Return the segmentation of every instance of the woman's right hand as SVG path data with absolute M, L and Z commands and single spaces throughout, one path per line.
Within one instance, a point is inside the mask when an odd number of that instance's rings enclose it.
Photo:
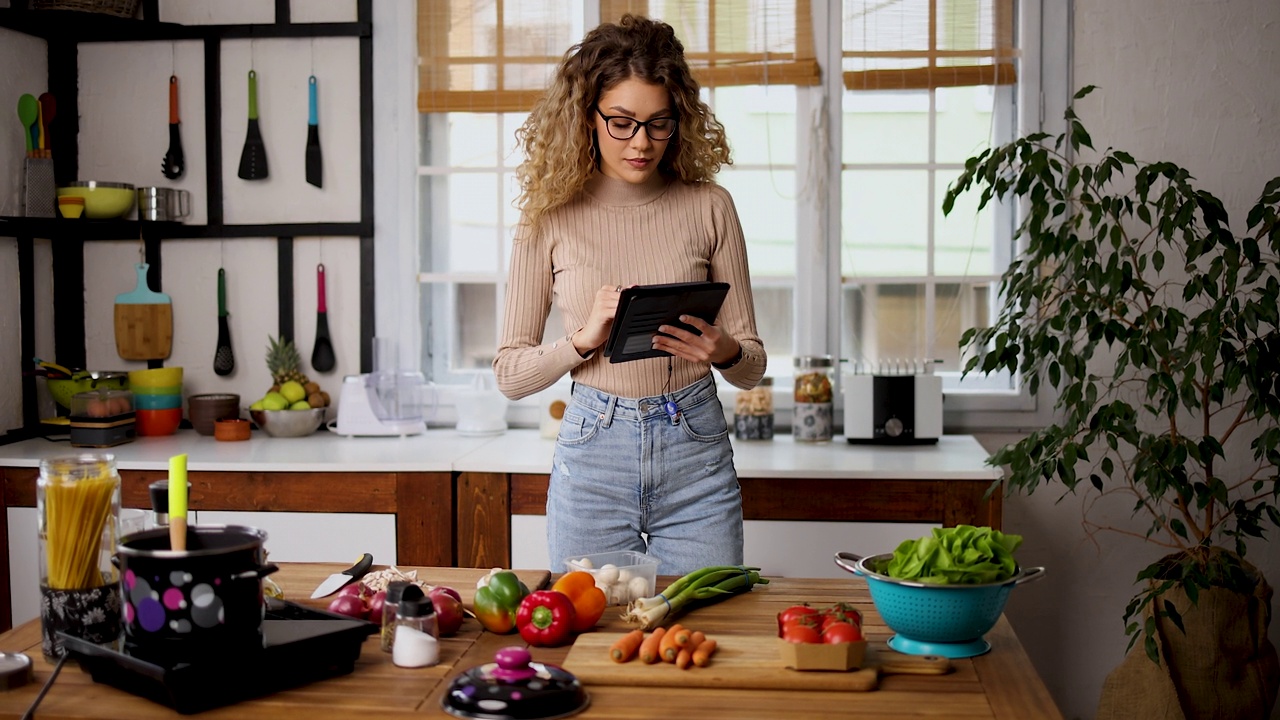
M 586 324 L 573 335 L 572 342 L 579 354 L 584 356 L 596 348 L 604 344 L 608 338 L 616 313 L 621 292 L 623 285 L 612 286 L 604 285 L 597 290 Z

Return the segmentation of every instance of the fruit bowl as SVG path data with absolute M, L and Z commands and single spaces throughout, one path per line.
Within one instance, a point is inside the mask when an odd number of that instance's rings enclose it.
M 325 408 L 313 408 L 306 410 L 248 410 L 253 422 L 270 436 L 279 438 L 302 437 L 314 433 L 325 421 Z

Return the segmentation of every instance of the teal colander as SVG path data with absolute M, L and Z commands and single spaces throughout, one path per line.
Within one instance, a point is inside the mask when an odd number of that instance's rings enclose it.
M 896 634 L 888 643 L 893 650 L 913 655 L 940 655 L 950 658 L 972 657 L 990 651 L 990 645 L 983 637 L 996 623 L 1014 586 L 1043 577 L 1046 569 L 1039 567 L 1022 569 L 1010 579 L 995 583 L 964 585 L 939 585 L 896 579 L 873 570 L 892 558 L 892 553 L 865 557 L 842 552 L 835 554 L 835 563 L 842 568 L 866 579 L 873 603 L 884 622 Z

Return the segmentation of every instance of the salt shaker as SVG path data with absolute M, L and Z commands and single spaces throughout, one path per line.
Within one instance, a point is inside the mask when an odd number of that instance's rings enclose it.
M 438 633 L 438 624 L 431 598 L 423 598 L 414 600 L 402 599 L 398 605 L 392 652 L 393 663 L 398 666 L 412 668 L 433 666 L 439 662 Z

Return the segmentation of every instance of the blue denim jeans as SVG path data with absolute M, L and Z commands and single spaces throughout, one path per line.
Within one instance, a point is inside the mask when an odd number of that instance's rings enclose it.
M 555 452 L 546 509 L 549 556 L 555 569 L 563 559 L 587 554 L 627 550 L 647 552 L 659 560 L 658 574 L 682 575 L 705 566 L 743 563 L 742 503 L 724 413 L 711 374 L 670 395 L 628 400 L 577 383 L 562 422 Z M 669 398 L 679 406 L 678 422 L 673 422 L 663 406 Z

